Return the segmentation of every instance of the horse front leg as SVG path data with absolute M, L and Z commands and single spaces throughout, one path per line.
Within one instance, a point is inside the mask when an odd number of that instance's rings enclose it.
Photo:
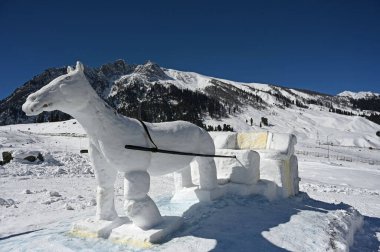
M 107 220 L 111 221 L 118 217 L 117 213 L 115 209 L 114 198 L 114 185 L 116 178 L 117 170 L 108 164 L 108 163 L 103 156 L 94 146 L 90 146 L 90 156 L 95 172 L 95 176 L 98 184 L 97 189 L 97 201 L 96 218 L 100 220 Z
M 127 215 L 134 224 L 139 227 L 145 230 L 150 228 L 158 224 L 162 221 L 162 217 L 156 205 L 153 201 L 147 194 L 150 188 L 150 178 L 149 174 L 145 171 L 131 171 L 125 173 L 124 186 L 124 194 L 125 200 L 124 205 L 124 209 Z

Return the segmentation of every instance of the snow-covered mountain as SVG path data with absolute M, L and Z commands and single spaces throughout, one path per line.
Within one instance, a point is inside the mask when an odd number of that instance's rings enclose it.
M 336 96 L 346 97 L 354 99 L 363 99 L 367 98 L 379 97 L 380 95 L 380 94 L 372 92 L 367 91 L 355 92 L 348 91 L 344 91 L 340 93 Z
M 374 131 L 377 126 L 371 123 L 367 119 L 380 124 L 380 96 L 374 93 L 364 92 L 354 93 L 346 91 L 335 96 L 328 95 L 306 90 L 295 89 L 267 84 L 251 83 L 243 83 L 205 76 L 194 72 L 187 72 L 163 68 L 150 61 L 142 65 L 127 64 L 123 59 L 96 68 L 86 67 L 85 72 L 90 82 L 99 95 L 120 113 L 132 117 L 140 117 L 144 120 L 154 122 L 177 120 L 187 120 L 202 126 L 209 125 L 215 126 L 227 122 L 234 128 L 244 130 L 259 124 L 262 116 L 269 118 L 269 126 L 289 129 L 289 124 L 296 128 L 295 121 L 288 121 L 290 117 L 305 121 L 302 126 L 308 130 L 323 127 L 335 121 L 336 127 L 340 127 L 351 124 L 356 125 L 359 121 L 364 125 L 369 125 Z M 21 105 L 29 94 L 37 90 L 56 77 L 64 73 L 66 67 L 48 69 L 23 85 L 8 97 L 0 102 L 0 125 L 23 123 L 67 120 L 69 116 L 57 111 L 42 114 L 36 117 L 26 117 L 21 110 Z M 302 115 L 313 115 L 314 120 L 302 119 Z M 290 116 L 279 120 L 284 112 Z M 250 126 L 251 117 L 254 123 Z

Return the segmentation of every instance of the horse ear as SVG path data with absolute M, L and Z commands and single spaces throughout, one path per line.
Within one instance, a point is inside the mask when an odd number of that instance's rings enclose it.
M 73 68 L 70 66 L 68 66 L 67 69 L 67 73 L 69 73 L 73 71 Z
M 76 66 L 76 70 L 79 71 L 83 72 L 84 71 L 84 67 L 82 63 L 78 61 L 77 60 Z

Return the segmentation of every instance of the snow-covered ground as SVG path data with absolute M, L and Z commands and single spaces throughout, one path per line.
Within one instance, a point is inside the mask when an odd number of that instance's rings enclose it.
M 302 112 L 296 118 L 289 118 L 293 113 L 283 115 L 278 110 L 269 116 L 270 127 L 260 130 L 294 133 L 298 136 L 297 149 L 301 181 L 300 185 L 301 193 L 296 197 L 271 202 L 261 196 L 239 197 L 228 196 L 208 204 L 191 202 L 169 203 L 174 189 L 173 176 L 153 177 L 150 193 L 164 215 L 183 215 L 185 220 L 184 226 L 163 244 L 153 246 L 151 250 L 158 251 L 344 251 L 350 246 L 351 251 L 380 251 L 380 149 L 380 138 L 376 139 L 373 133 L 380 128 L 361 118 L 354 120 L 335 114 L 331 117 L 326 117 L 322 127 L 318 122 L 324 114 L 316 109 Z M 27 161 L 14 160 L 0 168 L 0 251 L 122 251 L 139 249 L 114 244 L 106 240 L 76 238 L 68 234 L 72 222 L 95 214 L 95 179 L 87 155 L 78 153 L 82 149 L 87 149 L 87 139 L 81 127 L 74 119 L 66 122 L 4 126 L 0 127 L 0 151 L 40 151 L 45 158 L 44 162 L 37 161 L 32 164 Z M 214 124 L 223 123 L 232 124 L 236 130 L 259 130 L 258 126 L 245 124 L 246 119 L 266 115 L 252 110 L 238 116 L 229 118 L 222 122 L 209 121 Z M 118 214 L 123 216 L 123 182 L 120 175 L 115 188 Z M 18 235 L 14 235 L 35 230 L 39 231 Z

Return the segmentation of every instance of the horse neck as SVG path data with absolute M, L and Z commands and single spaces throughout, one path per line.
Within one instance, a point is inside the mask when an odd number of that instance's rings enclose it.
M 106 132 L 109 132 L 113 125 L 115 125 L 115 122 L 121 120 L 121 116 L 107 104 L 94 92 L 91 99 L 88 101 L 87 105 L 78 111 L 71 113 L 74 118 L 80 123 L 89 136 L 96 135 L 99 137 Z M 123 117 L 122 120 L 127 123 L 130 119 L 126 117 Z

